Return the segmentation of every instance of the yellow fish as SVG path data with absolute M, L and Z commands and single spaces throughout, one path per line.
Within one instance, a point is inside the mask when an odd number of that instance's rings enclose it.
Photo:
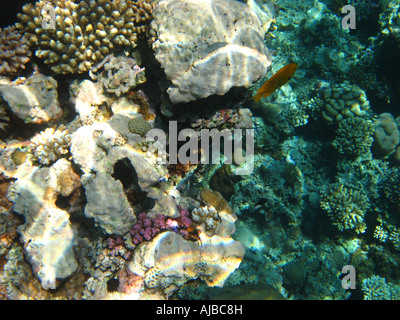
M 268 97 L 270 95 L 274 92 L 279 88 L 288 82 L 293 76 L 297 69 L 298 65 L 295 63 L 290 63 L 279 70 L 260 87 L 255 95 L 250 99 L 254 99 L 256 103 L 262 98 Z

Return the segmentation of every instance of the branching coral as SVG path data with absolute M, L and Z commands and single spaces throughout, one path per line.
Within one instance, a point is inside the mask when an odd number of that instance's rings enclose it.
M 192 225 L 192 220 L 188 217 L 189 213 L 186 209 L 178 208 L 180 215 L 178 218 L 173 218 L 160 214 L 159 214 L 153 219 L 149 218 L 146 213 L 141 213 L 138 217 L 137 222 L 133 228 L 130 232 L 130 234 L 132 237 L 132 242 L 136 245 L 144 241 L 149 241 L 155 237 L 158 233 L 165 231 L 173 231 L 181 235 L 186 239 L 191 240 L 196 233 Z
M 126 46 L 135 47 L 137 43 L 137 38 L 139 34 L 147 31 L 153 8 L 153 3 L 149 0 L 132 1 L 128 0 L 87 0 L 81 1 L 77 4 L 69 0 L 54 0 L 51 5 L 54 10 L 55 17 L 47 16 L 45 12 L 48 8 L 49 2 L 41 0 L 33 4 L 28 4 L 23 7 L 23 14 L 17 15 L 23 23 L 16 24 L 18 28 L 24 31 L 31 47 L 37 48 L 35 54 L 51 67 L 54 72 L 63 74 L 87 72 L 93 64 L 102 61 L 114 48 Z M 50 25 L 41 25 L 45 21 L 50 21 Z
M 362 290 L 364 294 L 364 300 L 398 300 L 400 297 L 400 287 L 391 283 L 386 283 L 386 279 L 381 277 L 377 275 L 373 275 L 373 276 L 362 281 Z
M 218 213 L 214 207 L 209 205 L 208 206 L 204 206 L 199 208 L 195 208 L 192 212 L 193 221 L 194 221 L 199 224 L 205 226 L 205 231 L 213 233 L 216 229 L 220 222 L 220 219 Z
M 322 191 L 320 204 L 322 209 L 326 211 L 332 220 L 332 224 L 336 226 L 341 231 L 349 229 L 355 229 L 356 233 L 363 233 L 366 229 L 366 225 L 364 221 L 364 217 L 370 206 L 369 200 L 364 191 L 359 189 L 352 185 L 345 186 L 345 185 L 339 183 L 335 183 L 327 190 Z
M 22 34 L 17 31 L 15 26 L 10 26 L 3 29 L 0 28 L 0 74 L 12 74 L 16 73 L 21 69 L 25 69 L 25 64 L 30 60 L 31 52 L 29 49 L 26 38 L 22 36 Z
M 372 145 L 373 141 L 374 126 L 372 122 L 363 118 L 358 117 L 354 118 L 349 118 L 341 120 L 336 131 L 336 137 L 333 142 L 333 146 L 342 154 L 352 157 L 356 157 L 362 155 L 368 154 Z
M 1 106 L 1 101 L 0 104 L 0 132 L 5 130 L 8 125 L 9 120 L 10 120 L 7 114 L 4 106 L 2 104 Z
M 46 165 L 51 163 L 68 153 L 71 138 L 66 129 L 60 129 L 48 128 L 31 139 L 31 144 L 30 146 L 33 159 L 37 161 L 41 164 L 45 164 Z

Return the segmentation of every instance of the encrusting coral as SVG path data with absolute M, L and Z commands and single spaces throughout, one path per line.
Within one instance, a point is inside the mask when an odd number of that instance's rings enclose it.
M 25 69 L 25 64 L 30 61 L 31 52 L 29 48 L 27 40 L 22 34 L 17 31 L 15 26 L 10 26 L 3 29 L 0 28 L 0 74 L 13 74 L 17 73 L 21 69 Z
M 49 9 L 49 2 L 41 0 L 33 4 L 25 4 L 22 9 L 24 13 L 19 13 L 18 17 L 22 22 L 15 25 L 24 32 L 29 42 L 30 47 L 35 48 L 35 55 L 49 65 L 54 72 L 63 74 L 87 72 L 93 64 L 101 62 L 105 56 L 118 47 L 128 46 L 132 48 L 136 47 L 138 35 L 147 32 L 152 13 L 153 7 L 151 0 L 132 1 L 128 0 L 85 0 L 78 3 L 68 0 L 53 0 L 50 5 L 54 10 L 54 18 L 45 11 Z M 41 25 L 45 21 L 50 23 L 47 25 Z

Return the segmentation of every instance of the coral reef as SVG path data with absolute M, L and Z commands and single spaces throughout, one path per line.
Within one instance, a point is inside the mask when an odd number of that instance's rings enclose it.
M 223 1 L 193 0 L 188 1 L 176 0 L 164 0 L 158 2 L 153 13 L 154 18 L 151 24 L 151 31 L 156 39 L 153 43 L 153 48 L 155 55 L 171 84 L 167 91 L 170 99 L 174 103 L 187 102 L 207 97 L 214 94 L 223 95 L 233 87 L 249 86 L 252 82 L 265 75 L 268 67 L 271 63 L 263 40 L 264 32 L 255 13 L 244 4 L 237 1 L 227 0 Z M 182 29 L 188 20 L 192 21 L 190 27 Z M 202 15 L 197 15 L 200 10 Z
M 10 26 L 3 29 L 0 28 L 0 74 L 15 74 L 21 70 L 21 69 L 25 69 L 25 64 L 30 61 L 31 53 L 28 46 L 26 38 L 22 34 L 17 31 L 15 26 Z
M 5 131 L 8 125 L 10 119 L 8 115 L 7 114 L 5 107 L 2 105 L 0 105 L 0 131 Z
M 35 48 L 35 55 L 49 65 L 54 72 L 65 74 L 86 72 L 96 63 L 101 62 L 114 48 L 126 46 L 136 47 L 138 35 L 147 31 L 153 8 L 151 0 L 132 1 L 128 0 L 111 0 L 81 1 L 77 4 L 69 0 L 52 2 L 55 15 L 53 22 L 49 16 L 43 16 L 51 22 L 47 25 L 42 25 L 42 19 L 37 18 L 46 10 L 47 1 L 40 0 L 34 4 L 27 4 L 22 7 L 23 13 L 17 15 L 22 22 L 17 24 L 18 28 L 24 31 L 30 47 Z

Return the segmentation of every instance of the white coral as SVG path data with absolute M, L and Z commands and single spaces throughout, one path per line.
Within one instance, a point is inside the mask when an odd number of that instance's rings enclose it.
M 61 129 L 56 130 L 53 128 L 48 128 L 31 139 L 31 152 L 35 160 L 42 164 L 46 165 L 51 163 L 58 159 L 67 153 L 69 148 L 71 137 L 66 129 L 60 130 Z
M 192 214 L 193 221 L 194 221 L 199 224 L 203 224 L 205 227 L 207 231 L 214 231 L 220 219 L 217 211 L 216 208 L 210 205 L 206 205 L 208 206 L 205 206 L 193 209 Z

